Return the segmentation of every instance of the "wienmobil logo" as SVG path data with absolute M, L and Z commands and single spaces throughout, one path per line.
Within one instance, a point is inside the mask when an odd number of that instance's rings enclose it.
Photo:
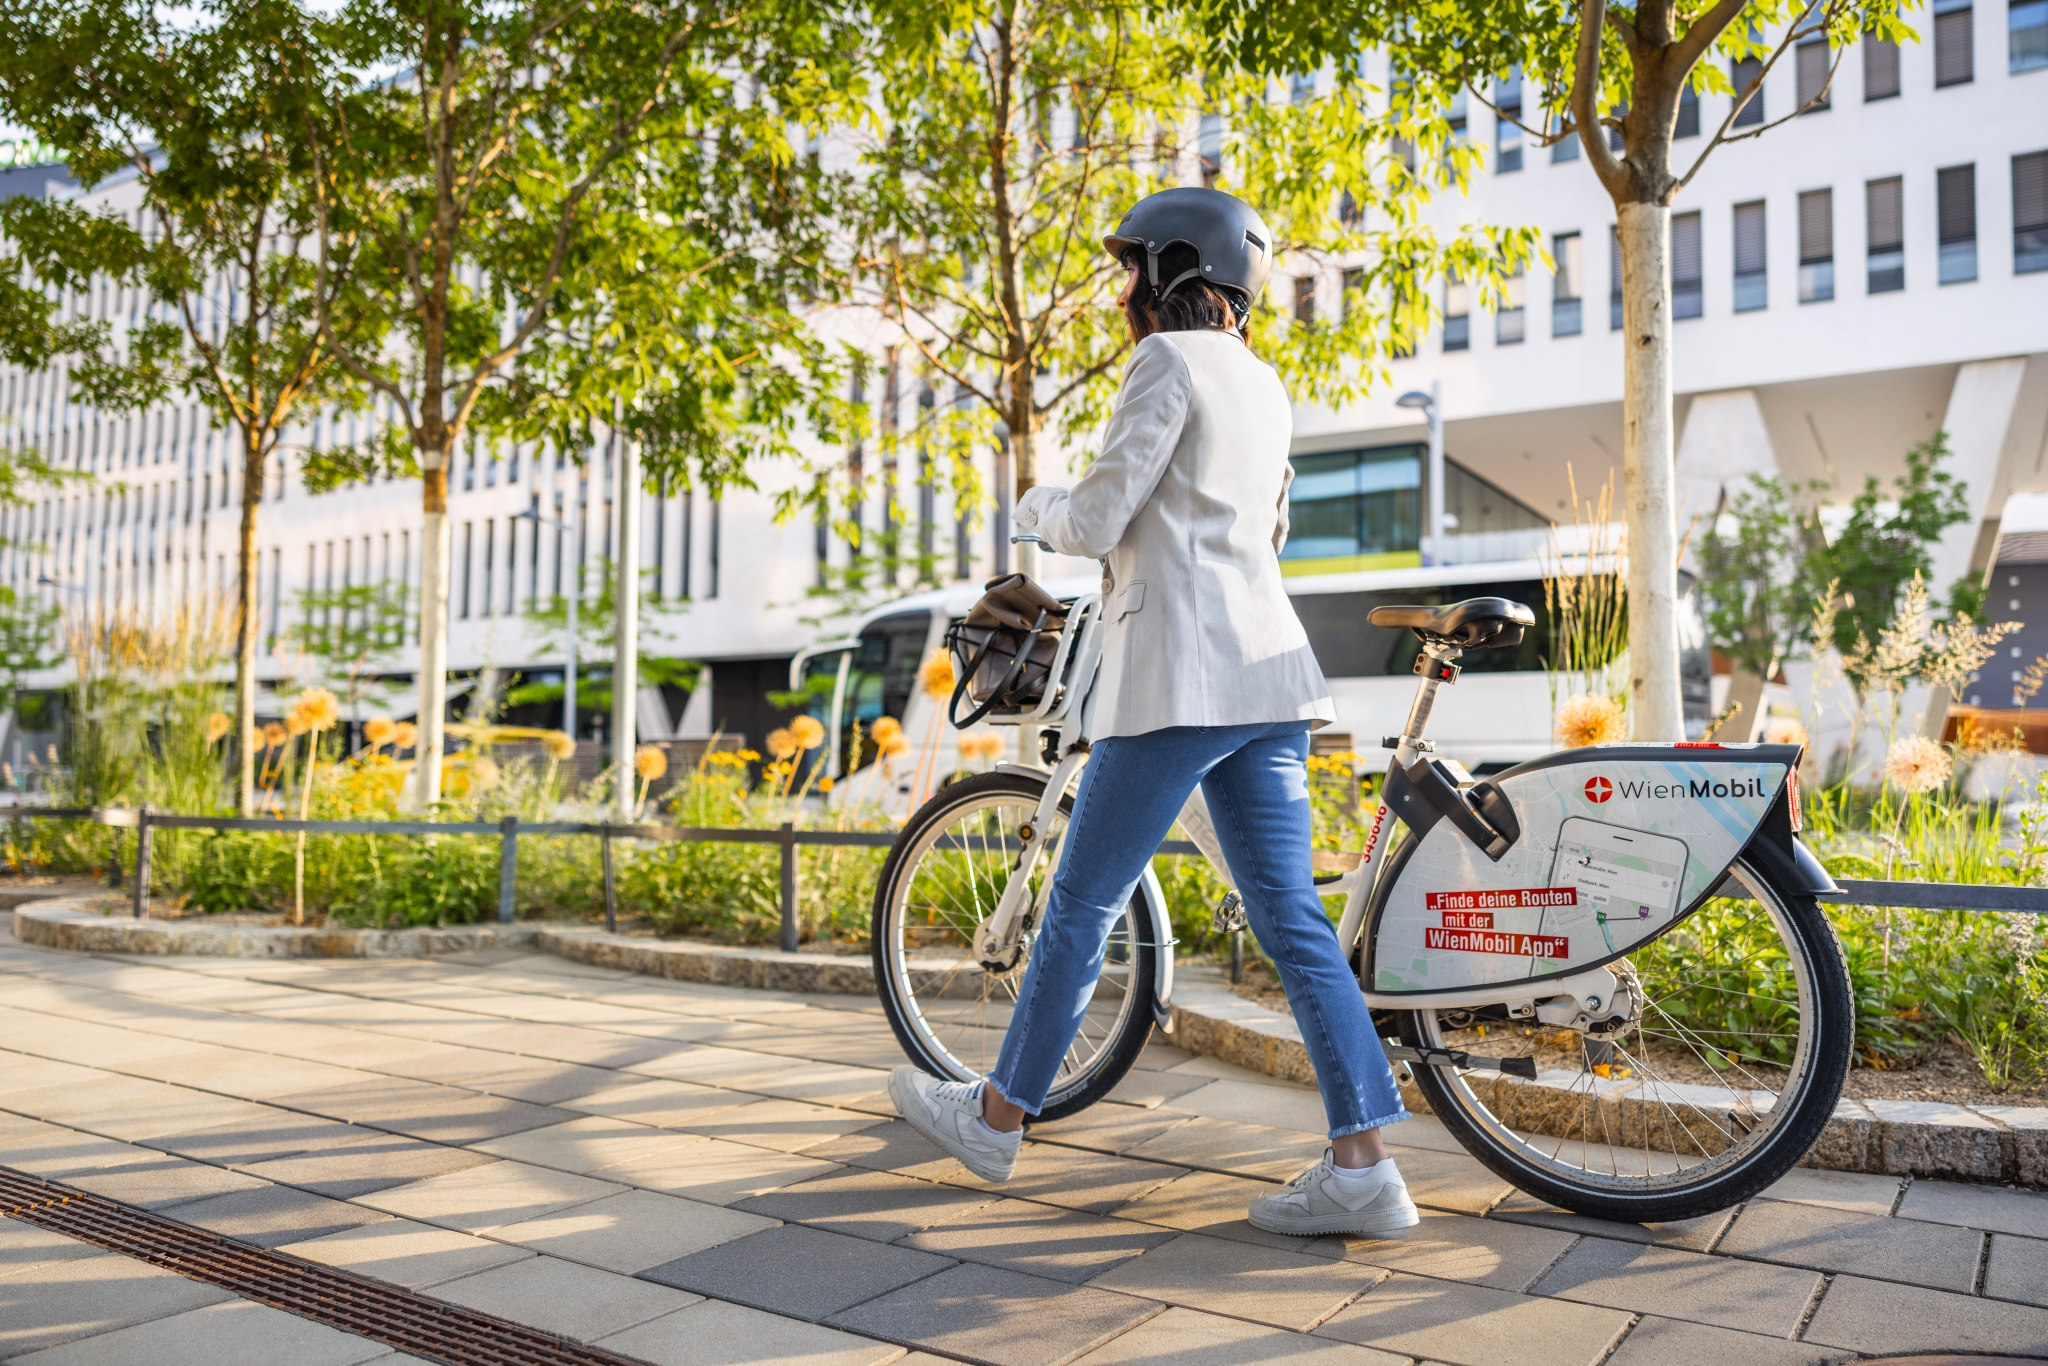
M 1584 790 L 1586 798 L 1593 803 L 1604 803 L 1613 796 L 1634 800 L 1651 799 L 1762 798 L 1768 795 L 1761 777 L 1702 778 L 1673 783 L 1656 783 L 1645 780 L 1616 779 L 1611 781 L 1603 777 L 1596 776 L 1585 781 Z

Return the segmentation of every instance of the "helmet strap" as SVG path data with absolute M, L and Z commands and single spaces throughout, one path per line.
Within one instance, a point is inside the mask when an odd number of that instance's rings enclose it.
M 1163 289 L 1158 291 L 1159 297 L 1163 299 L 1169 295 L 1182 283 L 1190 279 L 1199 277 L 1201 273 L 1200 268 L 1196 267 L 1183 272 Z M 1156 270 L 1156 257 L 1154 257 L 1155 269 Z

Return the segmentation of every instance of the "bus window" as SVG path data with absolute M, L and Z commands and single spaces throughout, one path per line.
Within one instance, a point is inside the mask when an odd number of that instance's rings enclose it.
M 800 669 L 790 701 L 822 725 L 831 744 L 824 753 L 806 757 L 806 763 L 822 765 L 822 773 L 837 776 L 841 771 L 840 764 L 841 754 L 839 728 L 836 724 L 835 707 L 839 675 L 851 651 L 850 647 L 823 650 L 799 659 Z
M 1467 651 L 1459 662 L 1465 672 L 1541 671 L 1549 643 L 1549 623 L 1541 580 L 1521 580 L 1366 592 L 1294 595 L 1291 599 L 1326 678 L 1399 676 L 1410 675 L 1421 644 L 1410 630 L 1373 627 L 1367 619 L 1374 607 L 1397 605 L 1438 606 L 1479 597 L 1502 597 L 1530 606 L 1537 620 L 1518 647 Z
M 890 615 L 869 624 L 861 633 L 849 663 L 841 723 L 841 748 L 843 772 L 850 774 L 873 762 L 877 754 L 870 738 L 875 723 L 886 715 L 902 722 L 915 690 L 932 620 L 929 610 Z M 853 743 L 853 725 L 860 726 L 860 743 L 857 752 Z

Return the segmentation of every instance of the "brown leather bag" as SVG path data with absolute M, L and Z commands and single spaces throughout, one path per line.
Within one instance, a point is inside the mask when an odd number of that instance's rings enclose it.
M 1024 575 L 1015 573 L 988 580 L 984 595 L 962 621 L 949 626 L 945 641 L 954 657 L 958 679 L 949 707 L 949 717 L 956 728 L 967 728 L 994 711 L 1023 712 L 1039 706 L 1051 681 L 1051 668 L 1069 609 Z M 956 709 L 963 696 L 971 699 L 976 709 L 963 720 Z

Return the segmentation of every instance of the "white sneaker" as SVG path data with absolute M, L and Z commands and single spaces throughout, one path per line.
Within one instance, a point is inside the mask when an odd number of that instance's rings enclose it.
M 993 1131 L 982 1119 L 983 1082 L 944 1082 L 908 1064 L 896 1067 L 890 1075 L 888 1091 L 900 1115 L 920 1133 L 930 1139 L 985 1181 L 1000 1182 L 1010 1179 L 1022 1143 L 1023 1129 L 1008 1133 Z
M 1327 1149 L 1321 1161 L 1278 1192 L 1252 1201 L 1248 1219 L 1254 1227 L 1273 1233 L 1305 1236 L 1340 1233 L 1386 1236 L 1419 1224 L 1419 1214 L 1391 1157 L 1380 1161 L 1364 1177 L 1348 1178 L 1335 1174 L 1333 1153 Z

